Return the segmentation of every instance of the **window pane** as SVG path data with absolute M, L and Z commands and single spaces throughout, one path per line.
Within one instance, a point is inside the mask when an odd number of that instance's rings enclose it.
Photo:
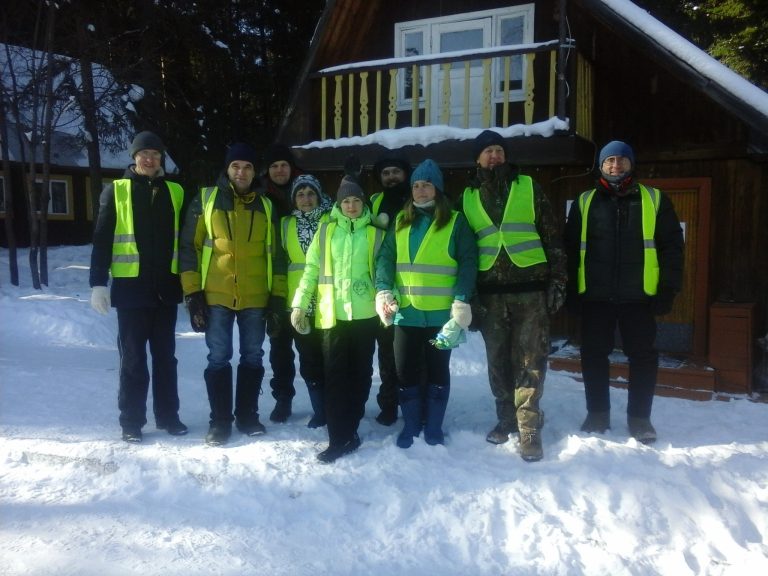
M 505 18 L 500 20 L 500 30 L 501 36 L 500 40 L 502 45 L 515 45 L 524 43 L 524 16 L 517 16 L 515 17 Z M 511 57 L 510 68 L 510 83 L 509 90 L 522 89 L 522 56 L 516 55 Z M 500 60 L 499 67 L 499 82 L 498 84 L 500 92 L 504 90 L 504 81 L 503 60 Z
M 483 30 L 478 28 L 469 30 L 450 32 L 445 32 L 440 34 L 440 53 L 445 52 L 465 50 L 483 47 Z M 482 66 L 481 60 L 474 60 L 470 63 L 472 67 L 478 67 Z M 452 63 L 452 69 L 463 68 L 464 63 Z
M 404 34 L 404 56 L 416 56 L 423 55 L 423 31 L 409 32 Z M 413 70 L 410 66 L 405 69 L 404 82 L 404 92 L 402 96 L 405 99 L 411 99 L 413 86 Z M 420 74 L 420 84 L 418 88 L 418 96 L 421 97 L 423 92 L 423 80 Z
M 52 214 L 67 214 L 67 196 L 66 183 L 62 181 L 51 181 L 50 185 L 51 195 L 49 207 Z

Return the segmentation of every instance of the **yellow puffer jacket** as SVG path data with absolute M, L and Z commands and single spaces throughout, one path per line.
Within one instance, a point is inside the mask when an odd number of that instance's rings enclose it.
M 234 310 L 266 307 L 270 296 L 270 283 L 272 295 L 286 297 L 285 264 L 278 236 L 278 227 L 273 219 L 269 227 L 264 203 L 270 201 L 255 192 L 242 197 L 235 195 L 230 186 L 218 188 L 211 217 L 212 253 L 204 287 L 207 304 L 212 305 L 221 305 Z M 198 195 L 190 208 L 182 234 L 180 263 L 182 286 L 186 295 L 203 289 L 201 265 L 203 247 L 207 237 L 202 195 Z M 273 250 L 272 279 L 268 278 L 268 250 Z M 271 238 L 266 237 L 269 228 Z

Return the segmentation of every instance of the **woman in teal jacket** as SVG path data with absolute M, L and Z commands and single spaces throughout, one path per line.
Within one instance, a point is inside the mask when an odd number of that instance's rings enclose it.
M 442 328 L 466 330 L 471 322 L 471 313 L 468 301 L 474 293 L 478 256 L 475 238 L 464 216 L 451 209 L 449 200 L 445 197 L 442 172 L 434 162 L 428 159 L 421 163 L 411 175 L 412 195 L 390 228 L 377 258 L 376 289 L 377 313 L 385 324 L 394 324 L 394 353 L 400 387 L 399 400 L 405 425 L 397 440 L 397 445 L 402 448 L 409 448 L 422 429 L 422 416 L 426 416 L 424 425 L 425 441 L 431 445 L 444 443 L 442 425 L 450 391 L 450 375 L 449 368 L 451 349 L 434 345 Z M 420 385 L 426 373 L 426 398 Z
M 374 256 L 385 232 L 371 225 L 371 213 L 365 202 L 365 193 L 354 179 L 346 176 L 342 181 L 337 194 L 337 201 L 331 213 L 331 221 L 322 223 L 315 234 L 307 252 L 304 271 L 292 303 L 291 322 L 298 332 L 305 332 L 309 329 L 307 315 L 310 302 L 316 294 L 315 327 L 322 331 L 322 344 L 325 375 L 325 404 L 329 443 L 328 448 L 317 455 L 322 463 L 329 463 L 357 449 L 361 443 L 357 430 L 363 416 L 371 385 L 376 331 L 378 321 L 375 306 L 374 275 Z

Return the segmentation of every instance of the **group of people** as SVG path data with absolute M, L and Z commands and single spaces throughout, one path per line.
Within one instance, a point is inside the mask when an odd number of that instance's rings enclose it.
M 141 443 L 150 381 L 156 427 L 176 436 L 189 432 L 180 419 L 174 338 L 178 305 L 184 297 L 193 330 L 204 333 L 208 352 L 204 379 L 211 409 L 206 444 L 220 446 L 230 439 L 233 427 L 250 437 L 266 432 L 259 418 L 259 399 L 265 372 L 263 343 L 269 337 L 274 422 L 285 422 L 291 415 L 296 371 L 294 345 L 313 411 L 308 427 L 327 427 L 328 445 L 316 458 L 327 464 L 359 448 L 358 429 L 372 385 L 374 354 L 378 349 L 380 425 L 392 426 L 401 414 L 403 425 L 395 443 L 407 450 L 420 435 L 428 445 L 444 444 L 443 423 L 451 389 L 450 351 L 466 340 L 466 331 L 479 330 L 486 347 L 489 383 L 495 400 L 497 422 L 485 439 L 499 445 L 518 435 L 520 457 L 529 462 L 543 458 L 541 402 L 550 346 L 550 319 L 564 303 L 581 315 L 582 360 L 587 412 L 582 431 L 601 434 L 610 428 L 609 358 L 617 325 L 631 366 L 627 418 L 630 435 L 645 443 L 657 439 L 650 418 L 658 364 L 655 315 L 668 313 L 682 282 L 683 233 L 671 202 L 661 191 L 636 182 L 634 153 L 628 144 L 614 140 L 599 152 L 596 185 L 571 204 L 564 236 L 543 189 L 509 161 L 506 140 L 496 131 L 484 130 L 472 142 L 474 174 L 464 191 L 451 202 L 440 167 L 428 158 L 415 167 L 395 152 L 381 157 L 372 168 L 379 190 L 369 197 L 363 186 L 358 163 L 350 162 L 332 200 L 316 177 L 299 171 L 290 148 L 275 143 L 264 154 L 265 175 L 256 175 L 260 160 L 252 146 L 237 142 L 228 148 L 219 181 L 187 199 L 181 186 L 165 178 L 162 165 L 165 146 L 153 132 L 137 133 L 129 150 L 134 163 L 102 192 L 91 261 L 92 307 L 101 313 L 117 308 L 120 373 L 118 404 L 123 441 Z M 239 333 L 239 363 L 232 370 L 234 321 Z M 147 345 L 151 354 L 151 378 L 147 363 Z

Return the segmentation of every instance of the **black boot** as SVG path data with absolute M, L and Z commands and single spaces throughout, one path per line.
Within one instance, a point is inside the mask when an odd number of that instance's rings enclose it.
M 310 428 L 318 428 L 326 425 L 326 421 L 324 399 L 324 390 L 321 384 L 315 383 L 307 383 L 308 392 L 312 408 L 314 413 L 307 425 Z
M 404 422 L 404 426 L 396 441 L 398 447 L 403 448 L 409 448 L 413 443 L 413 438 L 419 435 L 421 430 L 422 406 L 421 390 L 419 386 L 400 389 L 399 396 L 399 402 Z
M 444 434 L 442 430 L 442 426 L 450 392 L 449 386 L 430 385 L 427 390 L 427 404 L 426 423 L 424 431 L 424 438 L 428 445 L 444 444 Z
M 210 407 L 210 428 L 205 440 L 208 445 L 217 446 L 225 444 L 229 440 L 231 433 L 231 425 L 233 420 L 232 409 L 232 369 L 230 365 L 222 369 L 216 370 L 205 369 L 204 375 Z
M 292 398 L 288 397 L 280 397 L 276 399 L 275 406 L 269 417 L 272 422 L 281 423 L 285 423 L 292 413 Z
M 361 444 L 361 440 L 356 432 L 351 439 L 340 444 L 332 444 L 317 455 L 317 459 L 324 464 L 329 464 L 341 457 L 357 450 Z
M 267 431 L 259 421 L 258 404 L 264 372 L 264 367 L 255 368 L 240 364 L 237 370 L 237 377 L 235 407 L 235 417 L 237 429 L 244 434 L 251 436 L 263 434 Z

